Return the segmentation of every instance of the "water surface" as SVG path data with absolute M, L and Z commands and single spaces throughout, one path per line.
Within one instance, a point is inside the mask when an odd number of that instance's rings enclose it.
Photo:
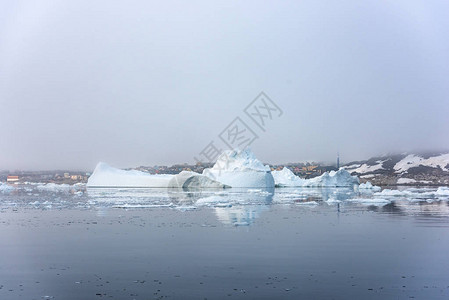
M 432 188 L 409 189 L 396 195 L 348 189 L 305 189 L 285 188 L 273 190 L 245 189 L 183 191 L 156 189 L 86 189 L 82 186 L 65 187 L 26 185 L 0 194 L 0 299 L 274 299 L 449 299 L 449 196 Z

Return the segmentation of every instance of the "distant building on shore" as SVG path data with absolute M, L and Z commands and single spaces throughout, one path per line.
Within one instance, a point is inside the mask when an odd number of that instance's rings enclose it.
M 19 176 L 16 176 L 10 175 L 8 176 L 7 177 L 7 182 L 18 182 L 19 180 Z

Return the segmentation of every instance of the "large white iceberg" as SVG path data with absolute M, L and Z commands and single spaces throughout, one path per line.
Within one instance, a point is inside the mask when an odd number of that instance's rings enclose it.
M 88 187 L 168 187 L 168 185 L 173 176 L 168 174 L 157 174 L 155 175 L 135 170 L 123 170 L 115 168 L 103 162 L 99 162 L 91 176 L 89 178 L 87 184 Z
M 351 176 L 349 172 L 342 168 L 341 170 L 335 171 L 326 172 L 320 176 L 314 178 L 308 179 L 304 179 L 294 175 L 292 171 L 285 167 L 280 171 L 272 171 L 276 186 L 285 187 L 352 187 L 355 185 L 359 185 L 359 180 L 357 176 Z
M 101 162 L 97 164 L 93 174 L 88 178 L 87 187 L 134 187 L 157 188 L 196 188 L 200 187 L 213 188 L 224 188 L 226 186 L 203 175 L 193 172 L 182 172 L 176 175 L 166 174 L 151 174 L 135 170 L 123 170 L 112 167 L 105 163 Z
M 275 184 L 274 179 L 270 171 L 270 167 L 261 163 L 249 149 L 241 150 L 237 149 L 224 151 L 218 158 L 215 164 L 212 168 L 208 168 L 203 171 L 203 175 L 229 186 L 236 188 L 254 187 L 263 188 L 273 188 Z

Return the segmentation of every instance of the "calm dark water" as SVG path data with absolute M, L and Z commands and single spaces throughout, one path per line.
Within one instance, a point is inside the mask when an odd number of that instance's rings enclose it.
M 349 189 L 302 189 L 199 191 L 188 192 L 147 189 L 86 190 L 82 187 L 72 188 L 25 186 L 0 194 L 0 299 L 256 299 L 449 299 L 449 198 L 434 189 L 409 189 L 393 197 L 389 191 L 378 193 L 353 191 Z

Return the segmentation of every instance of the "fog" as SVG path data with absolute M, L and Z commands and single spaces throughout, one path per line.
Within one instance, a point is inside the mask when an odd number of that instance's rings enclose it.
M 118 167 L 193 162 L 212 140 L 220 150 L 227 148 L 219 136 L 237 116 L 257 135 L 250 148 L 265 162 L 278 163 L 309 160 L 334 161 L 338 150 L 343 163 L 388 152 L 449 149 L 449 3 L 445 1 L 408 1 L 223 1 L 178 1 L 4 1 L 0 3 L 0 169 L 93 169 L 99 160 Z M 265 127 L 259 127 L 244 110 L 262 91 L 281 109 L 265 120 Z

